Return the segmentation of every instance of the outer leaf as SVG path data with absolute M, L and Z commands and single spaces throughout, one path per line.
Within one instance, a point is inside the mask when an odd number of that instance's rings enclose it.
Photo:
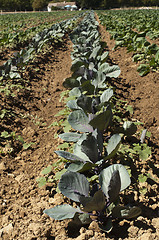
M 104 159 L 109 159 L 113 157 L 116 153 L 117 152 L 120 145 L 121 140 L 121 136 L 118 134 L 114 134 L 110 139 L 106 148 L 107 153 L 107 157 Z
M 81 136 L 83 134 L 81 134 L 74 132 L 70 132 L 68 133 L 64 133 L 59 135 L 60 138 L 65 141 L 72 142 L 77 142 Z
M 44 213 L 48 215 L 50 217 L 56 220 L 62 220 L 70 218 L 73 218 L 76 212 L 77 213 L 83 213 L 79 210 L 81 209 L 74 208 L 71 206 L 67 204 L 63 205 L 57 206 L 56 207 L 49 209 L 44 210 Z
M 93 197 L 89 199 L 89 200 L 83 208 L 83 211 L 87 212 L 98 211 L 102 211 L 104 209 L 105 205 L 105 197 L 102 191 L 100 190 L 96 192 Z
M 101 113 L 97 115 L 89 122 L 92 127 L 93 125 L 93 127 L 98 129 L 102 132 L 107 128 L 112 118 L 112 114 L 111 109 L 108 108 L 107 110 L 102 113 Z
M 130 185 L 131 181 L 128 173 L 124 166 L 120 164 L 114 164 L 112 165 L 107 168 L 102 170 L 99 176 L 99 182 L 102 188 L 103 192 L 107 195 L 108 191 L 108 186 L 109 188 L 110 181 L 113 175 L 114 171 L 117 171 L 118 169 L 120 177 L 121 185 L 120 191 L 122 191 L 128 187 Z
M 108 59 L 109 52 L 108 51 L 104 52 L 101 56 L 101 60 L 102 62 L 106 61 L 107 57 Z
M 100 65 L 98 70 L 101 72 L 105 72 L 106 70 L 109 66 L 109 64 L 105 62 L 106 63 L 104 63 Z
M 82 76 L 86 77 L 84 76 L 85 74 L 88 70 L 84 65 L 82 66 L 75 71 L 77 72 L 74 72 L 74 76 L 79 77 L 77 76 Z
M 145 137 L 146 137 L 147 129 L 144 129 L 142 132 L 140 139 L 140 142 L 143 143 L 144 143 Z
M 95 66 L 93 62 L 90 62 L 89 65 L 89 70 L 93 70 Z
M 60 180 L 59 185 L 58 185 L 60 190 L 62 194 L 71 199 L 77 202 L 80 202 L 80 196 L 87 197 L 88 197 L 89 191 L 89 183 L 86 177 L 83 175 L 79 173 L 75 172 L 67 172 L 63 174 Z
M 83 132 L 93 132 L 93 128 L 92 127 L 89 123 L 89 119 L 86 114 L 85 114 L 83 110 L 77 110 L 73 112 L 69 115 L 68 120 L 69 123 L 72 127 L 73 128 L 78 131 Z
M 97 141 L 95 137 L 89 134 L 86 139 L 86 140 L 83 141 L 81 145 L 81 149 L 83 153 L 84 152 L 93 163 L 96 163 L 98 160 L 98 148 Z
M 87 134 L 83 133 L 79 140 L 76 144 L 74 148 L 74 153 L 75 155 L 80 157 L 81 158 L 86 162 L 96 163 L 97 161 L 101 159 L 103 148 L 103 142 L 102 135 L 101 133 L 97 131 L 97 129 L 92 132 L 93 133 Z
M 126 135 L 132 135 L 136 133 L 137 129 L 136 125 L 132 122 L 130 121 L 125 121 L 123 125 L 124 133 Z
M 99 53 L 100 51 L 101 53 L 102 48 L 101 50 L 101 46 L 96 46 L 98 47 L 94 48 L 89 58 L 91 59 L 91 58 L 95 59 Z
M 81 158 L 76 155 L 73 154 L 68 152 L 59 150 L 60 151 L 55 151 L 55 153 L 61 157 L 62 157 L 73 162 L 76 161 L 78 161 L 84 163 L 85 161 Z
M 88 95 L 94 94 L 94 87 L 90 81 L 89 80 L 82 82 L 81 88 L 82 86 L 82 91 L 86 91 Z
M 78 106 L 84 110 L 85 112 L 90 113 L 92 112 L 92 98 L 88 97 L 84 95 L 81 95 L 77 100 L 77 102 Z
M 72 63 L 71 71 L 73 72 L 77 71 L 80 67 L 84 65 L 84 62 L 79 59 L 75 59 Z
M 78 100 L 71 100 L 67 102 L 67 107 L 68 107 L 73 110 L 82 109 L 78 106 L 77 101 Z
M 93 165 L 92 163 L 88 162 L 84 163 L 80 162 L 74 162 L 76 163 L 71 163 L 67 169 L 68 170 L 72 172 L 82 172 L 87 171 L 91 169 L 92 169 Z
M 119 172 L 120 171 L 116 170 L 112 172 L 111 176 L 107 176 L 103 175 L 103 170 L 101 173 L 99 177 L 99 179 L 102 189 L 106 196 L 107 200 L 109 200 L 109 202 L 112 202 L 116 200 L 119 194 L 121 186 L 120 175 L 119 177 Z
M 99 224 L 100 229 L 105 232 L 108 233 L 112 230 L 113 227 L 111 218 L 108 218 L 107 221 L 102 224 Z
M 82 135 L 76 144 L 75 143 L 74 149 L 74 153 L 75 155 L 80 157 L 81 158 L 86 162 L 91 162 L 90 158 L 89 157 L 82 149 L 82 144 L 84 140 L 87 140 L 88 142 L 87 138 L 88 138 L 86 134 L 84 132 Z
M 118 65 L 109 66 L 109 64 L 107 63 L 102 63 L 104 64 L 100 65 L 99 70 L 103 72 L 105 74 L 106 74 L 107 77 L 112 77 L 117 78 L 120 74 L 121 70 L 120 72 L 120 69 Z
M 113 208 L 112 212 L 112 216 L 115 218 L 134 218 L 140 215 L 141 214 L 141 210 L 140 208 L 135 206 L 130 208 L 130 207 L 121 206 L 117 206 Z
M 100 97 L 100 101 L 103 103 L 108 102 L 111 98 L 113 95 L 113 90 L 110 88 L 108 88 L 108 89 L 104 91 Z
M 72 77 L 65 79 L 64 83 L 63 81 L 63 86 L 66 88 L 70 88 L 68 89 L 72 88 L 71 89 L 75 87 L 79 87 L 80 84 L 79 81 L 74 78 L 70 78 Z
M 121 184 L 119 172 L 117 169 L 116 171 L 114 171 L 110 180 L 110 182 L 108 188 L 108 197 L 110 202 L 114 202 L 117 198 L 119 194 L 121 186 Z
M 142 211 L 141 210 L 139 207 L 133 206 L 135 207 L 131 207 L 129 210 L 128 216 L 127 217 L 128 219 L 133 218 L 134 218 L 140 215 Z
M 79 88 L 78 87 L 74 87 L 70 92 L 69 90 L 69 96 L 74 96 L 78 97 L 81 96 L 81 92 Z
M 80 214 L 76 213 L 74 217 L 74 223 L 78 225 L 83 225 L 88 224 L 92 222 L 92 219 L 91 219 L 89 214 L 87 213 Z
M 106 84 L 103 82 L 106 80 L 106 76 L 105 75 L 102 71 L 98 71 L 97 74 L 96 78 L 92 80 L 92 84 L 96 87 L 101 88 L 106 88 Z
M 79 158 L 82 158 L 84 163 L 88 162 L 92 163 L 92 162 L 89 157 L 90 156 L 86 156 L 88 155 L 82 151 L 82 145 L 81 144 L 77 144 L 79 143 L 77 142 L 74 148 L 74 154 L 77 156 L 79 156 Z
M 93 133 L 92 132 L 92 136 L 93 136 L 97 139 L 97 143 L 100 155 L 102 154 L 103 150 L 103 136 L 101 132 L 99 131 L 97 130 L 99 129 L 95 129 Z
M 106 76 L 111 78 L 113 78 L 111 77 L 116 78 L 120 75 L 121 71 L 119 66 L 117 65 L 112 65 L 114 66 L 109 66 L 106 70 L 105 72 Z

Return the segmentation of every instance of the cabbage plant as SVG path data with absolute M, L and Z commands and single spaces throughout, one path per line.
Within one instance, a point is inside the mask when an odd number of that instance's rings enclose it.
M 112 120 L 112 105 L 111 101 L 114 91 L 112 88 L 107 86 L 106 80 L 118 77 L 120 73 L 120 68 L 115 65 L 111 66 L 105 62 L 109 53 L 103 53 L 103 45 L 100 41 L 98 29 L 98 24 L 95 19 L 92 12 L 85 16 L 83 20 L 70 36 L 74 46 L 74 51 L 72 55 L 72 76 L 64 80 L 64 86 L 70 89 L 69 95 L 70 99 L 66 104 L 72 111 L 68 117 L 68 121 L 71 126 L 73 131 L 60 134 L 59 137 L 65 141 L 74 143 L 73 148 L 73 152 L 59 150 L 54 152 L 59 156 L 63 158 L 66 163 L 65 165 L 66 171 L 61 177 L 58 187 L 62 194 L 71 200 L 76 202 L 76 208 L 69 204 L 60 205 L 43 211 L 55 220 L 63 220 L 69 218 L 73 219 L 74 223 L 79 225 L 88 224 L 92 221 L 98 221 L 100 226 L 104 231 L 109 232 L 112 228 L 112 218 L 133 218 L 140 214 L 140 208 L 127 206 L 119 205 L 119 193 L 127 188 L 130 184 L 130 177 L 124 166 L 120 164 L 116 164 L 110 165 L 110 161 L 115 155 L 119 148 L 123 134 L 127 135 L 131 135 L 136 131 L 136 127 L 129 121 L 123 123 L 118 132 L 111 128 Z
M 98 183 L 100 184 L 96 183 L 90 187 L 88 180 L 84 175 L 77 172 L 72 172 L 68 171 L 62 175 L 58 186 L 62 194 L 71 200 L 76 202 L 76 207 L 72 207 L 71 205 L 67 204 L 56 206 L 54 208 L 48 209 L 44 211 L 47 215 L 56 220 L 62 220 L 70 218 L 74 220 L 74 224 L 75 223 L 79 225 L 88 224 L 92 221 L 98 221 L 100 228 L 108 233 L 112 228 L 112 218 L 133 218 L 140 214 L 140 208 L 136 207 L 123 206 L 118 204 L 119 200 L 119 193 L 127 188 L 130 184 L 130 178 L 128 173 L 124 166 L 120 164 L 114 164 L 102 170 L 99 175 Z
M 121 136 L 119 134 L 115 134 L 110 137 L 108 143 L 106 147 L 104 147 L 103 142 L 103 137 L 101 133 L 101 132 L 96 129 L 95 130 L 88 134 L 84 133 L 83 134 L 73 133 L 64 133 L 58 136 L 60 137 L 64 140 L 70 142 L 75 142 L 73 154 L 65 151 L 55 151 L 56 154 L 63 158 L 67 160 L 70 164 L 67 165 L 67 169 L 74 172 L 79 171 L 81 172 L 91 170 L 93 175 L 94 174 L 99 174 L 99 173 L 107 163 L 108 166 L 107 160 L 113 157 L 116 153 L 120 145 L 121 140 Z

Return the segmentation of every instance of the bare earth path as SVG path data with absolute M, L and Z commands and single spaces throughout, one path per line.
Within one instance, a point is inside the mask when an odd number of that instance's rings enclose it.
M 63 80 L 71 75 L 70 66 L 71 68 L 71 55 L 72 45 L 68 40 L 64 47 L 58 50 L 54 50 L 46 56 L 39 57 L 35 66 L 30 66 L 30 74 L 27 76 L 31 82 L 31 95 L 28 100 L 23 100 L 26 110 L 22 112 L 24 118 L 16 120 L 21 122 L 22 127 L 15 130 L 23 136 L 25 141 L 35 143 L 32 148 L 25 151 L 21 151 L 15 158 L 7 157 L 1 159 L 0 166 L 0 239 L 5 240 L 61 240 L 70 239 L 84 240 L 89 239 L 93 240 L 100 239 L 108 239 L 157 240 L 159 233 L 159 216 L 157 196 L 157 188 L 158 186 L 156 182 L 151 183 L 151 189 L 146 196 L 141 197 L 137 197 L 136 201 L 139 201 L 143 211 L 142 215 L 134 220 L 130 220 L 116 221 L 112 232 L 108 236 L 100 232 L 96 223 L 92 224 L 86 228 L 77 229 L 75 228 L 68 228 L 68 221 L 64 221 L 60 222 L 52 220 L 43 213 L 44 209 L 53 207 L 53 206 L 67 201 L 61 195 L 50 190 L 49 186 L 47 187 L 39 188 L 36 181 L 42 169 L 57 161 L 57 157 L 54 152 L 59 144 L 59 139 L 54 139 L 54 134 L 58 132 L 58 127 L 52 127 L 48 128 L 55 120 L 59 121 L 60 117 L 55 117 L 56 113 L 63 108 L 64 103 L 59 101 L 61 93 L 64 89 L 62 85 Z M 117 93 L 129 102 L 134 108 L 134 112 L 133 117 L 143 122 L 145 127 L 152 132 L 150 144 L 153 148 L 153 155 L 151 159 L 154 170 L 149 169 L 148 161 L 141 165 L 146 167 L 146 171 L 151 171 L 156 178 L 159 158 L 159 97 L 158 93 L 159 89 L 159 77 L 157 73 L 151 73 L 143 78 L 139 76 L 136 70 L 137 66 L 131 60 L 131 54 L 127 54 L 125 49 L 119 49 L 112 51 L 114 45 L 105 29 L 101 27 L 102 33 L 102 39 L 107 42 L 108 47 L 110 54 L 110 58 L 114 64 L 118 64 L 121 69 L 121 73 L 120 77 L 115 85 Z M 34 70 L 38 65 L 38 71 Z

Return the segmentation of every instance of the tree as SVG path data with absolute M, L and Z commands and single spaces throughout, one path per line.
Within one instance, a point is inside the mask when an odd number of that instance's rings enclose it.
M 27 10 L 32 10 L 32 0 L 27 1 L 29 0 L 14 0 L 16 4 L 17 9 L 15 10 L 21 10 L 19 11 L 24 10 L 22 11 Z
M 46 7 L 49 1 L 47 0 L 34 0 L 32 4 L 33 10 L 41 10 Z
M 99 9 L 97 8 L 109 9 L 114 7 L 118 7 L 119 5 L 119 0 L 99 0 L 101 1 L 97 0 L 76 0 L 76 3 L 78 7 L 87 8 Z
M 3 3 L 2 4 L 4 10 L 16 10 L 16 5 L 14 0 L 2 0 Z
M 23 10 L 32 10 L 32 0 L 0 0 L 0 9 L 4 10 L 8 11 L 7 10 L 11 11 L 20 10 L 20 11 Z

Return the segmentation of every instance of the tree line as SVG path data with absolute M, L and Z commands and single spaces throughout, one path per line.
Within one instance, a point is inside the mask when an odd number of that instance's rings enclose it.
M 90 0 L 76 0 L 77 6 L 83 8 L 104 9 L 118 8 L 123 7 L 133 7 L 150 6 L 159 6 L 159 0 Z
M 79 8 L 94 9 L 106 9 L 122 7 L 130 7 L 149 6 L 159 6 L 159 0 L 113 0 L 76 0 L 75 2 Z M 15 10 L 19 11 L 23 11 L 28 10 L 26 11 L 33 10 L 42 10 L 47 7 L 48 3 L 51 2 L 62 2 L 65 0 L 51 0 L 53 1 L 47 0 L 0 0 L 0 10 L 11 11 L 15 11 Z M 71 0 L 69 0 L 67 1 L 71 2 Z
M 50 1 L 51 0 L 0 0 L 0 10 L 11 11 L 23 11 L 27 10 L 25 11 L 39 10 L 43 10 L 47 6 Z

